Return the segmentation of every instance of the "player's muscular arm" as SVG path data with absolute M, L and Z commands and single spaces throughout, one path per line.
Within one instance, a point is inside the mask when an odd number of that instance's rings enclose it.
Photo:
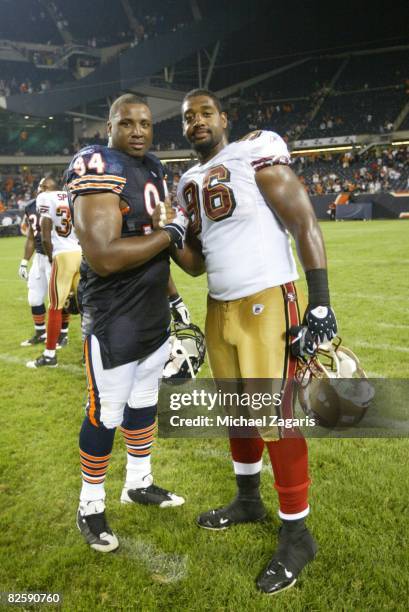
M 103 193 L 78 196 L 75 201 L 75 229 L 87 261 L 97 274 L 104 277 L 111 274 L 141 266 L 162 251 L 169 247 L 170 239 L 166 231 L 160 230 L 152 232 L 150 235 L 121 238 L 122 220 L 120 209 L 120 197 L 112 193 Z
M 294 238 L 299 258 L 304 270 L 323 269 L 327 266 L 325 249 L 321 232 L 312 205 L 304 188 L 289 166 L 277 165 L 263 169 L 256 173 L 256 182 L 267 203 L 277 215 Z
M 171 249 L 171 255 L 174 260 L 184 271 L 193 276 L 198 276 L 202 274 L 206 271 L 205 264 L 205 260 L 203 256 L 201 244 L 197 237 L 188 229 L 184 249 Z
M 48 258 L 51 264 L 52 261 L 52 254 L 53 250 L 51 237 L 51 233 L 53 225 L 52 221 L 50 218 L 42 216 L 40 221 L 41 233 L 41 240 L 44 251 Z

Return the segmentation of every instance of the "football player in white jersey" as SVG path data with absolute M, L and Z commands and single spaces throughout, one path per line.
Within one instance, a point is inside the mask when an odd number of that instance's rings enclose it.
M 243 379 L 281 379 L 283 392 L 280 416 L 292 416 L 291 393 L 285 382 L 294 376 L 297 356 L 309 356 L 315 353 L 318 340 L 335 336 L 337 329 L 335 317 L 330 305 L 325 251 L 322 236 L 311 204 L 305 190 L 289 167 L 290 157 L 285 143 L 276 133 L 265 131 L 254 132 L 237 142 L 227 144 L 227 118 L 216 96 L 207 90 L 194 90 L 186 95 L 182 108 L 184 133 L 198 155 L 199 163 L 184 174 L 178 186 L 178 202 L 189 214 L 190 226 L 184 251 L 174 252 L 174 258 L 184 270 L 195 276 L 207 271 L 209 292 L 206 325 L 206 338 L 211 369 L 215 380 L 234 379 L 243 385 Z M 258 589 L 271 595 L 293 586 L 304 566 L 315 557 L 317 546 L 304 521 L 309 512 L 308 497 L 309 478 L 307 444 L 300 432 L 289 434 L 281 428 L 278 432 L 251 431 L 252 437 L 238 437 L 230 430 L 230 445 L 238 489 L 236 498 L 224 507 L 201 514 L 198 518 L 199 526 L 213 530 L 224 529 L 234 524 L 261 520 L 266 513 L 259 491 L 263 448 L 267 447 L 273 469 L 282 523 L 276 552 L 257 580 Z M 289 233 L 293 236 L 308 283 L 308 304 L 305 309 L 296 286 L 297 272 L 289 241 Z
M 58 366 L 56 354 L 57 342 L 62 341 L 60 337 L 63 321 L 63 308 L 71 292 L 76 290 L 79 279 L 79 271 L 81 259 L 81 249 L 72 222 L 67 193 L 63 191 L 58 191 L 56 183 L 52 178 L 48 177 L 40 181 L 36 205 L 39 213 L 43 248 L 52 266 L 49 287 L 49 307 L 47 325 L 46 349 L 36 360 L 27 362 L 28 368 L 53 367 Z

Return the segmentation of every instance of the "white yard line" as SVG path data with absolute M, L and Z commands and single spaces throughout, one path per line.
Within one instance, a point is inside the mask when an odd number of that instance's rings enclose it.
M 409 347 L 405 346 L 398 346 L 390 344 L 374 344 L 370 342 L 362 341 L 355 341 L 353 346 L 357 346 L 361 348 L 365 348 L 382 351 L 394 351 L 404 353 L 409 353 Z
M 126 538 L 120 537 L 120 548 L 117 554 L 145 565 L 151 573 L 154 581 L 161 583 L 173 583 L 181 580 L 187 575 L 187 565 L 188 555 L 171 554 L 165 553 L 149 542 L 139 539 Z
M 19 365 L 26 366 L 27 361 L 30 361 L 29 357 L 22 358 L 7 354 L 0 354 L 0 361 L 6 363 Z M 70 373 L 79 374 L 83 374 L 85 378 L 85 372 L 84 368 L 80 366 L 76 366 L 72 364 L 59 364 L 57 368 L 52 368 L 54 369 L 66 371 Z
M 396 329 L 404 329 L 409 330 L 409 325 L 407 324 L 398 324 L 382 322 L 378 322 L 377 325 L 377 326 L 385 328 Z

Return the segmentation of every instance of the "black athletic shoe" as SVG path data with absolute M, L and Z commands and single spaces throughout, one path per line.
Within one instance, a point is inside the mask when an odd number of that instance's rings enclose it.
M 197 519 L 197 525 L 205 529 L 216 530 L 223 530 L 228 528 L 233 525 L 242 523 L 255 522 L 264 519 L 266 515 L 266 510 L 261 499 L 249 500 L 244 501 L 236 498 L 228 505 L 221 508 L 208 511 L 201 514 Z
M 35 360 L 33 361 L 28 361 L 26 364 L 27 367 L 32 369 L 33 368 L 49 367 L 54 368 L 58 366 L 57 360 L 56 356 L 52 357 L 48 357 L 43 354 L 40 356 Z
M 68 345 L 68 335 L 65 333 L 61 333 L 59 336 L 56 347 L 57 350 L 59 350 L 64 347 Z
M 46 339 L 46 334 L 44 333 L 40 335 L 36 334 L 32 337 L 22 342 L 21 342 L 20 346 L 23 347 L 27 347 L 36 345 L 44 343 Z
M 86 504 L 80 504 L 77 515 L 77 526 L 85 540 L 89 544 L 91 548 L 100 552 L 110 552 L 116 550 L 119 546 L 118 539 L 109 527 L 106 520 L 104 501 L 100 500 L 95 502 L 89 502 Z
M 138 503 L 146 505 L 155 505 L 161 508 L 179 506 L 185 503 L 184 498 L 153 484 L 145 488 L 140 488 L 130 489 L 126 487 L 123 488 L 120 501 L 123 503 Z
M 318 548 L 314 539 L 302 520 L 302 522 L 298 528 L 287 527 L 288 520 L 280 529 L 278 547 L 270 562 L 265 569 L 259 576 L 256 582 L 258 589 L 267 594 L 273 595 L 294 586 L 300 573 L 307 563 L 311 561 L 315 558 Z

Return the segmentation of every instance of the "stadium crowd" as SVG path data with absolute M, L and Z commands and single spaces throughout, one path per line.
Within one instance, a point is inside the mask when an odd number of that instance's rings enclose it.
M 378 149 L 372 148 L 363 155 L 359 156 L 359 150 L 353 150 L 342 154 L 326 153 L 314 155 L 294 155 L 292 167 L 310 195 L 337 194 L 342 192 L 371 194 L 387 191 L 409 191 L 409 146 Z M 34 195 L 37 184 L 41 177 L 40 169 L 34 173 L 27 166 L 8 170 L 4 168 L 0 171 L 0 212 L 7 210 L 22 211 L 30 198 Z M 166 168 L 171 192 L 175 192 L 180 176 L 192 165 L 197 162 L 193 160 L 182 162 L 166 162 Z M 59 168 L 53 170 L 61 176 L 63 170 Z

